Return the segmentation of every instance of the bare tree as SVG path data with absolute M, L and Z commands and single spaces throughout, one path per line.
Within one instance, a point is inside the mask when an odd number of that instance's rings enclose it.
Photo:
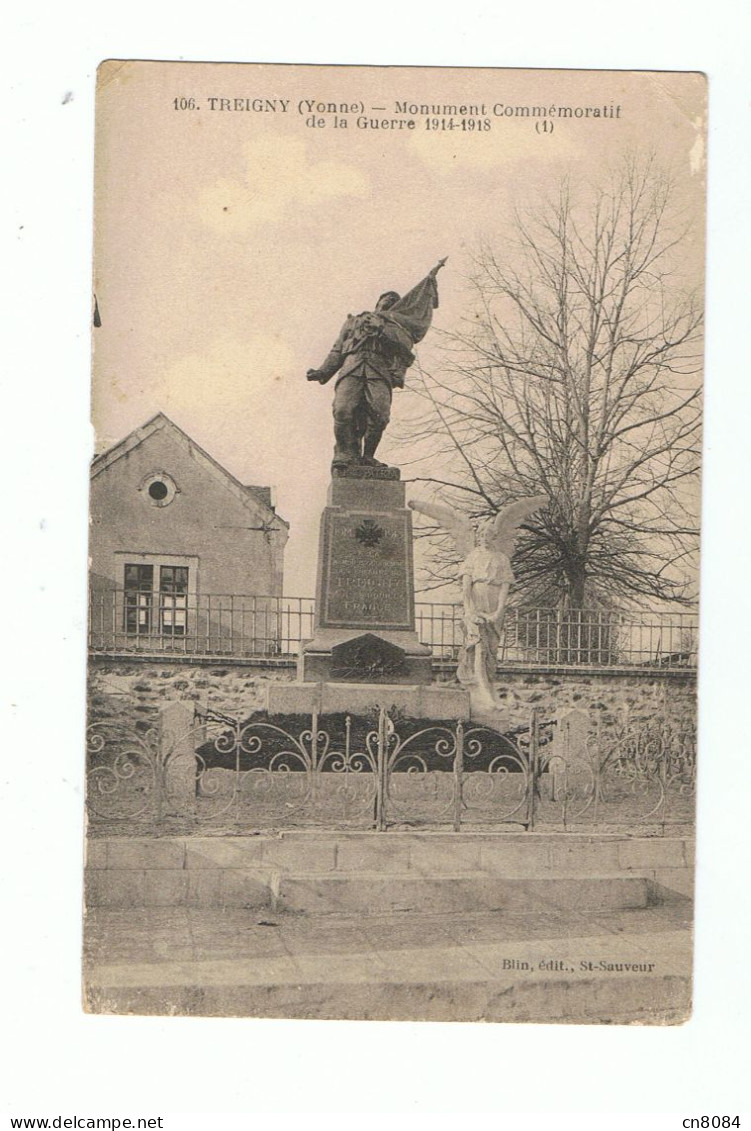
M 555 199 L 516 219 L 515 239 L 498 253 L 485 245 L 475 257 L 471 312 L 458 331 L 444 337 L 440 371 L 421 372 L 412 387 L 422 401 L 409 427 L 410 439 L 430 444 L 431 467 L 439 457 L 442 475 L 426 477 L 475 516 L 494 513 L 512 498 L 544 492 L 552 501 L 550 509 L 530 522 L 519 544 L 513 570 L 526 602 L 576 609 L 647 600 L 688 602 L 683 564 L 696 548 L 695 477 L 699 464 L 701 307 L 681 285 L 680 263 L 688 232 L 676 223 L 669 180 L 649 164 L 625 166 L 609 185 L 576 197 L 564 183 Z M 444 584 L 450 574 L 440 548 L 433 561 L 433 584 Z

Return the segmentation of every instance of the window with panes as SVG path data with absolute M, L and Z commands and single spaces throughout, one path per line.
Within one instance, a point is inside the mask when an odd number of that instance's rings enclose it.
M 160 569 L 160 586 L 159 593 L 160 615 L 160 630 L 162 635 L 177 636 L 185 636 L 187 631 L 188 579 L 188 567 L 182 566 L 162 565 Z
M 124 610 L 125 632 L 135 635 L 149 634 L 152 628 L 154 573 L 153 565 L 128 562 L 125 566 L 124 581 Z
M 188 621 L 188 587 L 189 569 L 185 566 L 126 563 L 124 569 L 124 630 L 131 635 L 144 635 L 156 633 L 162 636 L 181 637 L 187 635 Z

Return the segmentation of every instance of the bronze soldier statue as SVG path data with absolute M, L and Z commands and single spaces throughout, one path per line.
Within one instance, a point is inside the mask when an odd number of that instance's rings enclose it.
M 406 371 L 415 359 L 412 349 L 425 335 L 431 323 L 433 310 L 438 306 L 437 273 L 446 261 L 444 257 L 427 276 L 403 297 L 394 291 L 385 292 L 378 300 L 375 310 L 348 316 L 334 346 L 320 368 L 308 370 L 306 379 L 324 384 L 337 374 L 333 406 L 335 439 L 336 443 L 332 468 L 340 468 L 355 464 L 384 467 L 374 456 L 389 418 L 393 388 L 403 388 Z

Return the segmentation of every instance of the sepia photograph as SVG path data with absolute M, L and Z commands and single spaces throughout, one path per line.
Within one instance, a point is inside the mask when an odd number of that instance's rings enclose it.
M 691 1017 L 697 748 L 697 682 L 707 108 L 707 78 L 700 73 L 107 61 L 97 70 L 92 328 L 92 417 L 96 438 L 90 485 L 83 992 L 89 1014 L 677 1026 Z

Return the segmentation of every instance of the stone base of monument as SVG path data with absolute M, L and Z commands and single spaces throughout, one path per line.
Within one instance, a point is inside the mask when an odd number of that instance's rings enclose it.
M 412 546 L 412 514 L 405 504 L 405 487 L 396 468 L 354 466 L 336 471 L 329 487 L 328 502 L 321 516 L 314 636 L 302 645 L 297 676 L 302 682 L 326 682 L 428 685 L 432 678 L 430 649 L 420 643 L 415 628 Z
M 360 629 L 344 629 L 320 628 L 313 639 L 303 642 L 298 663 L 298 680 L 305 681 L 360 682 L 398 684 L 430 684 L 432 677 L 432 654 L 429 648 L 420 644 L 416 632 L 380 630 L 376 632 L 364 632 Z
M 473 704 L 470 705 L 470 718 L 473 723 L 479 726 L 484 726 L 502 733 L 506 732 L 510 726 L 510 718 L 508 710 L 495 708 L 491 710 L 488 709 L 478 708 Z M 465 692 L 469 695 L 469 691 Z
M 312 715 L 315 710 L 319 715 L 348 714 L 366 715 L 381 708 L 402 712 L 407 717 L 418 719 L 453 719 L 465 721 L 470 719 L 469 693 L 462 688 L 437 685 L 369 683 L 322 682 L 270 683 L 267 688 L 267 709 L 270 716 L 291 715 Z

